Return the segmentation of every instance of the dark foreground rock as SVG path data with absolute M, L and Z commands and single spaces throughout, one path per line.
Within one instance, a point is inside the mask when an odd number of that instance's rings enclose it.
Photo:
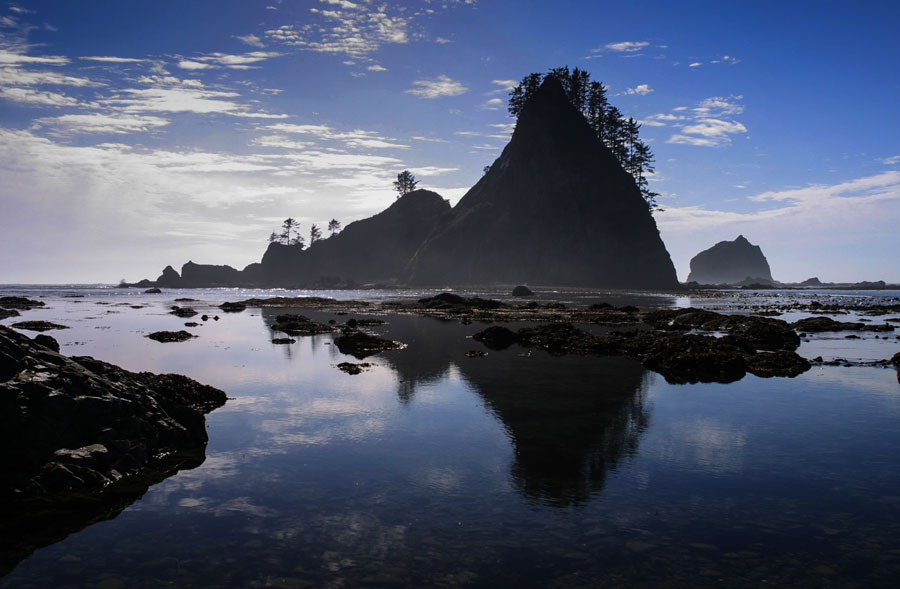
M 7 318 L 20 316 L 20 313 L 16 310 L 8 309 L 4 309 L 0 308 L 0 320 L 7 319 Z
M 12 327 L 23 330 L 41 332 L 60 329 L 68 329 L 68 326 L 63 325 L 41 320 L 37 320 L 35 321 L 25 321 L 14 323 L 13 322 Z
M 225 393 L 180 375 L 170 374 L 134 373 L 89 357 L 66 357 L 9 328 L 0 326 L 0 446 L 5 450 L 0 456 L 0 496 L 8 500 L 97 490 L 135 474 L 158 458 L 177 451 L 203 449 L 207 441 L 204 414 L 225 403 Z
M 334 343 L 338 348 L 341 353 L 354 356 L 360 360 L 380 352 L 401 348 L 403 344 L 371 335 L 364 332 L 347 329 L 340 336 L 335 339 Z
M 161 343 L 183 342 L 196 337 L 198 337 L 184 330 L 180 330 L 176 332 L 170 331 L 160 331 L 149 334 L 145 337 Z
M 33 300 L 25 297 L 13 296 L 6 296 L 4 297 L 0 297 L 0 308 L 8 309 L 27 310 L 40 307 L 45 307 L 45 302 Z

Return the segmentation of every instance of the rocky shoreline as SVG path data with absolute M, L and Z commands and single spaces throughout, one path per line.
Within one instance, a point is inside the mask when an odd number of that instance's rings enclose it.
M 33 339 L 4 326 L 0 326 L 0 438 L 5 451 L 0 461 L 0 495 L 10 502 L 37 496 L 65 496 L 74 492 L 102 492 L 106 487 L 133 476 L 160 459 L 179 452 L 203 450 L 207 442 L 204 414 L 224 404 L 227 396 L 221 391 L 176 374 L 134 373 L 90 357 L 61 355 L 56 340 L 43 334 Z

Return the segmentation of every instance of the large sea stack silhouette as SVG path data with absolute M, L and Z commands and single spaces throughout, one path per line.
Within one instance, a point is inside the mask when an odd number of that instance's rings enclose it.
M 550 75 L 522 110 L 510 143 L 478 183 L 460 201 L 451 214 L 427 240 L 409 263 L 407 280 L 410 284 L 435 286 L 467 284 L 512 283 L 599 286 L 627 288 L 669 288 L 677 286 L 676 273 L 653 218 L 634 181 L 592 131 L 583 116 L 571 105 L 560 83 Z
M 749 242 L 743 235 L 739 235 L 734 241 L 720 241 L 712 247 L 699 253 L 691 259 L 688 282 L 697 282 L 703 284 L 736 284 L 756 282 L 761 283 L 774 283 L 769 265 L 760 247 Z
M 145 280 L 136 284 L 178 287 L 236 286 L 291 287 L 340 287 L 374 283 L 422 286 L 453 286 L 503 284 L 531 284 L 625 288 L 672 288 L 678 286 L 675 270 L 650 211 L 634 181 L 570 103 L 558 79 L 549 76 L 522 109 L 513 138 L 489 170 L 453 209 L 439 194 L 424 190 L 412 191 L 375 216 L 349 224 L 343 231 L 308 247 L 271 242 L 262 260 L 239 271 L 230 267 L 185 263 L 181 275 L 168 266 L 156 283 Z

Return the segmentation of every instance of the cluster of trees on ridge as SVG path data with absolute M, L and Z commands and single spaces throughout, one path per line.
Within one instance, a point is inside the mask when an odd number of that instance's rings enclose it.
M 576 68 L 571 71 L 566 66 L 549 70 L 546 74 L 532 73 L 524 77 L 518 85 L 509 92 L 508 112 L 517 119 L 525 104 L 537 90 L 545 79 L 552 76 L 560 82 L 571 103 L 584 117 L 597 136 L 610 150 L 624 169 L 632 175 L 648 207 L 651 211 L 663 211 L 656 202 L 657 193 L 650 190 L 647 175 L 653 172 L 654 153 L 639 137 L 640 124 L 630 117 L 626 119 L 618 109 L 609 103 L 607 96 L 608 88 L 600 82 L 591 80 L 589 72 Z
M 272 231 L 268 239 L 269 243 L 279 243 L 284 245 L 299 246 L 302 250 L 305 246 L 305 239 L 300 231 L 300 224 L 296 219 L 289 217 L 282 223 L 281 232 Z M 316 224 L 312 224 L 309 234 L 309 243 L 311 245 L 322 238 L 322 231 Z M 333 235 L 341 229 L 341 223 L 336 219 L 332 219 L 327 226 L 327 230 Z

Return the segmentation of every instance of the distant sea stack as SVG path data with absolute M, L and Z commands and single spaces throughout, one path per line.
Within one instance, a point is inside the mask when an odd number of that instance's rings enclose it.
M 734 241 L 721 241 L 710 248 L 697 254 L 690 262 L 690 273 L 688 277 L 688 282 L 696 282 L 702 284 L 736 284 L 749 282 L 766 283 L 774 283 L 768 263 L 759 246 L 751 244 L 743 235 L 739 235 Z
M 560 83 L 551 75 L 523 108 L 511 141 L 480 181 L 466 194 L 410 261 L 405 279 L 409 284 L 422 286 L 471 285 L 496 283 L 600 286 L 626 288 L 670 288 L 678 285 L 675 270 L 652 216 L 635 183 L 568 100 Z

